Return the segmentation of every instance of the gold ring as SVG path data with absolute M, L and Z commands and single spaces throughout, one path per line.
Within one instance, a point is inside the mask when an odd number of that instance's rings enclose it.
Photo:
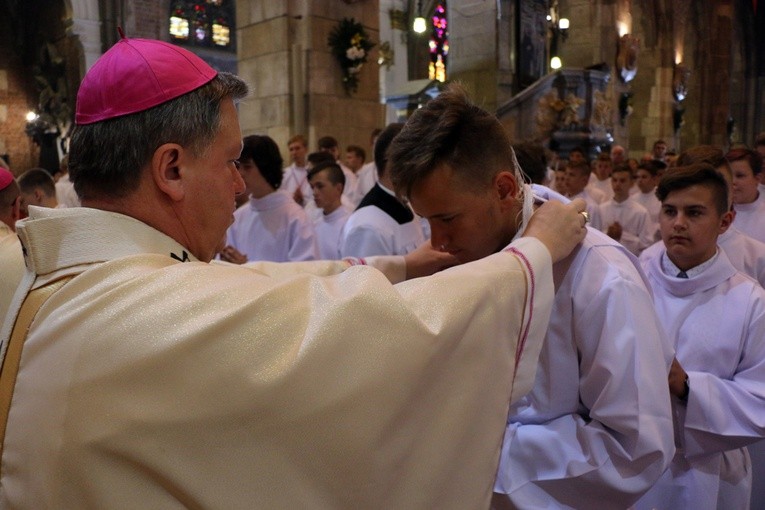
M 590 218 L 588 213 L 585 211 L 581 211 L 580 213 L 583 217 L 585 221 L 585 225 L 590 222 Z

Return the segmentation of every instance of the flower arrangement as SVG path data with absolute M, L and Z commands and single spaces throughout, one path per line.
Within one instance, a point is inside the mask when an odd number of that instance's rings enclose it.
M 328 36 L 328 42 L 333 54 L 341 66 L 343 74 L 343 85 L 347 94 L 357 91 L 359 79 L 358 74 L 363 64 L 367 62 L 369 52 L 375 45 L 370 39 L 363 26 L 352 18 L 343 18 Z

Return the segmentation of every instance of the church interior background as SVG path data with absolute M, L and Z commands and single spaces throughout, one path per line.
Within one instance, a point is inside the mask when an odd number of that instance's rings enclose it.
M 299 132 L 307 136 L 311 150 L 320 136 L 332 135 L 343 145 L 369 147 L 371 130 L 404 118 L 436 94 L 444 81 L 461 81 L 479 104 L 496 113 L 515 140 L 534 140 L 564 151 L 575 143 L 595 152 L 615 142 L 625 147 L 631 157 L 639 157 L 659 138 L 678 151 L 697 144 L 752 144 L 757 133 L 765 131 L 765 0 L 711 0 L 700 2 L 661 0 L 207 0 L 0 0 L 4 16 L 0 17 L 0 150 L 17 174 L 38 164 L 52 170 L 65 150 L 79 81 L 96 59 L 117 40 L 119 25 L 129 37 L 157 38 L 185 46 L 219 69 L 238 73 L 249 82 L 253 95 L 239 106 L 243 134 L 268 133 L 286 151 L 287 138 Z

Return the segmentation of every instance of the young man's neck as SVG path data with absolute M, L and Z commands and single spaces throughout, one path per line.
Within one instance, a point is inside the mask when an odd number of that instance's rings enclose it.
M 517 199 L 512 209 L 508 212 L 506 217 L 510 219 L 509 225 L 507 229 L 506 243 L 503 239 L 504 244 L 499 248 L 502 249 L 508 245 L 518 233 L 522 227 L 524 219 L 522 214 L 523 210 L 523 203 L 521 199 Z M 538 205 L 535 205 L 534 207 L 535 211 Z
M 276 190 L 270 187 L 265 187 L 257 189 L 249 190 L 252 198 L 259 199 L 263 198 L 275 192 Z
M 704 264 L 710 260 L 717 254 L 717 249 L 700 261 L 686 261 L 674 260 L 672 256 L 667 252 L 667 256 L 672 263 L 680 270 L 686 272 Z
M 329 206 L 323 208 L 323 214 L 326 216 L 331 214 L 337 210 L 341 205 L 340 201 L 337 202 Z
M 391 180 L 387 173 L 382 174 L 384 175 L 379 176 L 378 180 L 379 184 L 388 189 L 392 191 L 395 191 Z

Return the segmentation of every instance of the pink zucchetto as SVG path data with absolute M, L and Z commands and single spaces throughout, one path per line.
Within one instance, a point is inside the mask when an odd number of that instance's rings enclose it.
M 157 40 L 129 39 L 123 38 L 103 54 L 87 73 L 80 86 L 77 97 L 75 122 L 79 125 L 89 124 L 139 112 L 149 109 L 188 93 L 206 84 L 216 77 L 217 72 L 195 54 L 178 46 Z
M 8 170 L 0 166 L 0 191 L 1 191 L 8 187 L 15 179 L 14 175 Z

